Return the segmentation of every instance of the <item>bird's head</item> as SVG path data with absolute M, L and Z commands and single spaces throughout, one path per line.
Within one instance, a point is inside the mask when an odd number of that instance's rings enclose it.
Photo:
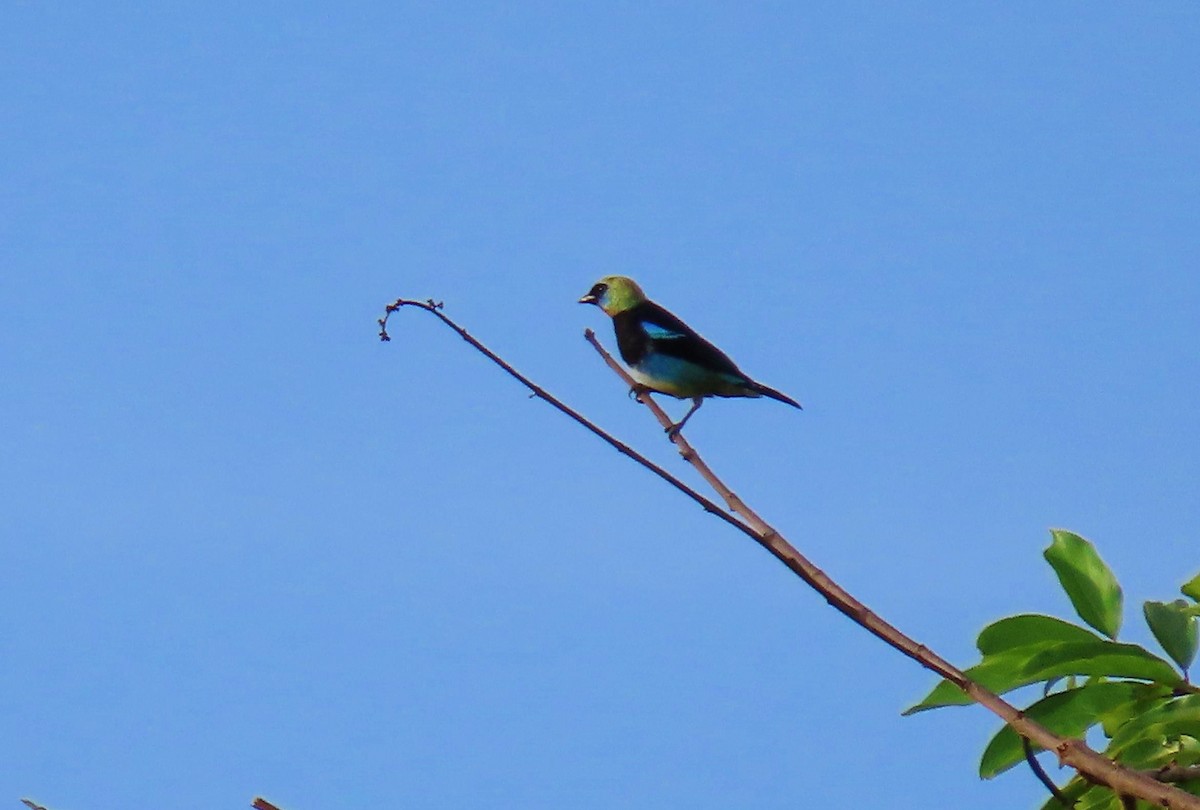
M 587 293 L 579 299 L 579 303 L 595 304 L 611 317 L 630 309 L 646 300 L 646 296 L 636 282 L 629 277 L 612 275 L 601 278 Z

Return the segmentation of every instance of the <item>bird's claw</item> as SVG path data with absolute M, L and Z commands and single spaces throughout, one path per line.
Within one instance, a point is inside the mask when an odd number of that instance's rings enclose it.
M 631 398 L 641 402 L 642 395 L 647 393 L 651 390 L 647 386 L 635 383 L 630 389 L 628 395 Z
M 678 423 L 669 426 L 664 429 L 666 434 L 669 439 L 673 439 L 677 435 L 678 435 L 682 427 L 682 423 Z

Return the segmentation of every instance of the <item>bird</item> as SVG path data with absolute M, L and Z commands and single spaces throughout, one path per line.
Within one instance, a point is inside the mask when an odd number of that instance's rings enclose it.
M 800 403 L 779 391 L 754 380 L 742 371 L 730 358 L 669 311 L 649 299 L 633 279 L 625 276 L 611 275 L 600 278 L 578 302 L 595 305 L 612 318 L 619 352 L 639 387 L 683 399 L 692 399 L 692 405 L 683 418 L 665 429 L 669 437 L 677 434 L 708 397 L 768 397 L 801 409 Z

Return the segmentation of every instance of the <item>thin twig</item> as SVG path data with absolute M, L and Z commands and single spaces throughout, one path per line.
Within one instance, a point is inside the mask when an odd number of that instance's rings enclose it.
M 252 807 L 256 810 L 281 810 L 278 807 L 265 799 L 261 797 L 256 797 L 252 803 Z
M 1067 797 L 1047 774 L 1035 757 L 1032 745 L 1028 738 L 1022 737 L 1022 745 L 1026 761 L 1037 778 L 1050 793 L 1065 807 L 1073 807 L 1076 803 Z
M 442 305 L 431 300 L 424 302 L 399 299 L 393 304 L 388 306 L 384 318 L 379 320 L 381 340 L 391 340 L 385 329 L 388 317 L 403 306 L 414 306 L 431 313 L 456 332 L 465 340 L 529 389 L 534 397 L 538 397 L 586 428 L 625 455 L 636 461 L 697 502 L 708 512 L 713 514 L 742 531 L 747 531 L 745 526 L 714 503 L 678 478 L 624 443 L 609 434 L 547 392 L 518 371 L 441 312 Z
M 1001 697 L 970 680 L 963 672 L 876 615 L 805 558 L 773 528 L 755 514 L 708 470 L 727 503 L 748 522 L 738 520 L 649 460 L 592 423 L 527 378 L 442 313 L 440 302 L 397 299 L 379 321 L 381 341 L 390 339 L 385 329 L 389 315 L 405 306 L 415 306 L 434 315 L 536 395 L 700 504 L 708 511 L 755 540 L 825 598 L 828 603 L 886 643 L 957 686 L 971 698 L 994 713 L 1019 734 L 1046 749 L 1054 751 L 1062 763 L 1074 768 L 1086 777 L 1106 785 L 1122 794 L 1131 794 L 1169 810 L 1200 810 L 1200 799 L 1112 761 L 1091 749 L 1083 740 L 1063 738 L 1028 718 Z M 687 442 L 678 445 L 686 460 L 694 464 L 699 457 Z M 642 402 L 653 402 L 649 395 L 641 395 Z M 611 364 L 628 379 L 614 360 Z
M 27 806 L 31 810 L 47 810 L 47 808 L 43 806 L 38 804 L 27 798 L 22 798 L 20 801 Z

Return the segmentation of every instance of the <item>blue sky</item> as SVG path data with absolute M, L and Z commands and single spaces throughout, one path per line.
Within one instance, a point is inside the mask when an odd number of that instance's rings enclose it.
M 695 477 L 580 337 L 587 326 L 612 343 L 603 314 L 574 302 L 601 274 L 624 273 L 732 355 L 749 373 L 805 402 L 802 414 L 771 401 L 714 401 L 687 427 L 690 439 L 730 484 L 827 571 L 900 627 L 964 666 L 979 628 L 1005 613 L 1069 610 L 1040 554 L 1056 525 L 1093 538 L 1127 589 L 1129 640 L 1141 641 L 1140 600 L 1169 598 L 1200 566 L 1200 381 L 1200 8 L 1185 2 L 1150 4 L 321 4 L 7 4 L 1 12 L 0 373 L 0 560 L 8 585 L 0 620 L 3 801 L 30 796 L 54 808 L 241 808 L 260 793 L 289 810 L 341 807 L 1035 807 L 1042 790 L 1021 770 L 984 784 L 973 773 L 995 720 L 975 708 L 899 717 L 934 679 L 839 616 L 764 553 L 526 394 L 429 316 L 402 311 L 379 344 L 374 320 L 395 296 L 442 298 L 450 314 L 542 384 L 685 478 Z

